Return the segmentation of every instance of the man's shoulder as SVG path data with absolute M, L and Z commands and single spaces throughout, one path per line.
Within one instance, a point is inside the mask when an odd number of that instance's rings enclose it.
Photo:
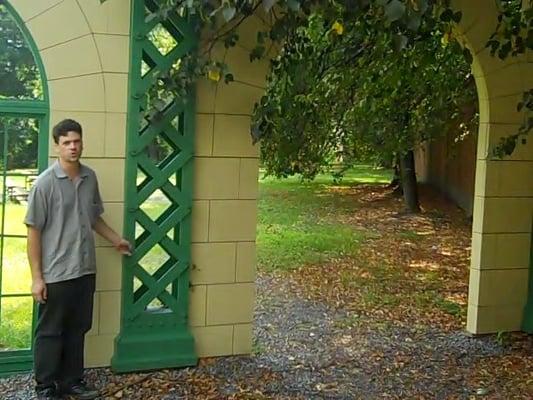
M 53 165 L 47 168 L 47 169 L 40 173 L 34 183 L 34 187 L 41 188 L 46 188 L 50 186 L 54 177 L 53 169 Z
M 91 168 L 85 164 L 81 164 L 81 171 L 80 171 L 82 175 L 88 176 L 92 179 L 97 180 L 97 176 L 95 171 Z

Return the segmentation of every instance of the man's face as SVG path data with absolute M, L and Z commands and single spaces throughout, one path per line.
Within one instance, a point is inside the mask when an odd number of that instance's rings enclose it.
M 57 145 L 57 149 L 59 157 L 61 161 L 69 163 L 73 163 L 78 162 L 81 156 L 83 148 L 82 136 L 78 133 L 73 131 L 69 131 L 66 136 L 59 136 L 59 142 Z

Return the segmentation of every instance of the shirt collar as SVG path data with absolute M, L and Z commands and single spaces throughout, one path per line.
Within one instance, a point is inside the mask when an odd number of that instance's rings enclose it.
M 63 179 L 64 178 L 68 178 L 68 176 L 62 168 L 58 160 L 57 159 L 53 166 L 53 170 L 57 178 Z M 89 171 L 87 167 L 80 163 L 80 170 L 79 174 L 81 178 L 85 178 L 89 175 Z

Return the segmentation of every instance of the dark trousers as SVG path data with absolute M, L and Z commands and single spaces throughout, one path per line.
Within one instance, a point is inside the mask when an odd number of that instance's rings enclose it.
M 45 304 L 39 304 L 38 317 L 35 335 L 34 352 L 34 369 L 37 388 L 49 387 L 57 384 L 61 385 L 71 383 L 83 378 L 85 334 L 91 329 L 93 309 L 93 299 L 95 288 L 95 275 L 93 274 L 70 280 L 47 284 L 47 299 Z

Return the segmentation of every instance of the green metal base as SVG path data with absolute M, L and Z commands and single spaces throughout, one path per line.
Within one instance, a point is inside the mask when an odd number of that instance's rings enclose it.
M 122 332 L 115 340 L 115 351 L 111 363 L 111 369 L 115 372 L 120 373 L 137 371 L 141 371 L 190 366 L 195 366 L 198 360 L 194 350 L 194 340 L 192 336 L 186 328 L 179 328 L 173 332 Z
M 522 325 L 522 330 L 527 333 L 532 334 L 533 334 L 533 302 L 529 302 L 531 303 L 527 304 L 524 310 L 524 319 Z

